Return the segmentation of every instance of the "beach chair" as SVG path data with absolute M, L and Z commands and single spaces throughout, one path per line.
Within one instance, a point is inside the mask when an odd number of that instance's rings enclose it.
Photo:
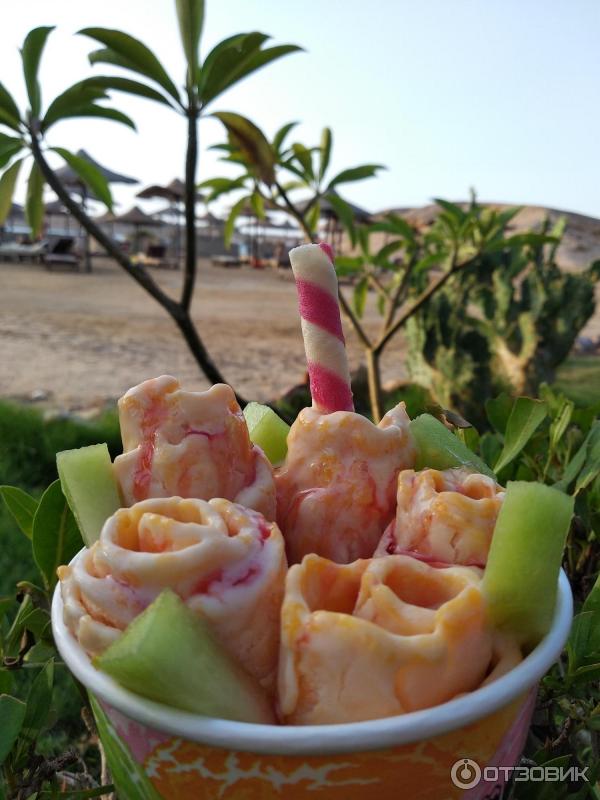
M 46 269 L 51 270 L 57 266 L 70 268 L 79 271 L 81 263 L 81 256 L 72 250 L 75 242 L 74 237 L 62 237 L 50 242 L 47 250 L 44 254 L 42 259 Z
M 179 265 L 176 259 L 166 257 L 167 249 L 164 244 L 149 244 L 145 252 L 137 253 L 131 257 L 131 261 L 135 264 L 147 267 L 152 267 L 172 269 L 178 269 Z

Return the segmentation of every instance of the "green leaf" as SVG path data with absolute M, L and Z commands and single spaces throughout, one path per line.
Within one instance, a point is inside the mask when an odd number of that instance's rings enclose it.
M 143 83 L 131 79 L 113 76 L 96 76 L 83 80 L 82 84 L 88 85 L 106 91 L 117 91 L 156 101 L 172 108 L 174 107 L 169 100 L 161 93 L 153 88 Z
M 221 41 L 208 53 L 200 70 L 199 75 L 198 90 L 201 101 L 206 104 L 226 87 L 227 81 L 233 71 L 254 53 L 258 51 L 264 42 L 268 40 L 269 36 L 257 31 L 235 34 Z
M 135 123 L 124 113 L 114 109 L 90 103 L 79 107 L 71 107 L 62 113 L 61 119 L 91 117 L 109 119 L 126 125 L 136 131 Z
M 388 214 L 385 221 L 374 223 L 368 226 L 371 232 L 382 232 L 400 236 L 413 242 L 415 236 L 415 231 L 411 225 L 404 219 L 394 214 Z
M 38 77 L 39 66 L 43 50 L 48 36 L 54 27 L 45 26 L 36 28 L 30 31 L 25 38 L 21 52 L 23 71 L 32 114 L 35 119 L 39 118 L 41 106 L 41 92 Z
M 296 159 L 299 163 L 305 180 L 310 184 L 315 178 L 312 160 L 312 154 L 311 150 L 300 143 L 294 143 L 292 146 L 292 150 Z
M 34 606 L 30 596 L 26 595 L 21 602 L 17 612 L 4 639 L 4 657 L 12 657 L 18 653 L 22 636 L 26 628 L 26 624 L 27 620 L 34 610 Z
M 128 800 L 161 800 L 161 797 L 147 776 L 144 770 L 133 757 L 125 742 L 120 738 L 106 714 L 96 699 L 92 694 L 90 698 L 92 711 L 96 721 L 99 735 L 105 750 L 106 758 L 119 796 Z
M 359 319 L 363 316 L 368 294 L 368 282 L 366 277 L 362 277 L 357 283 L 354 288 L 353 297 L 353 307 L 355 312 Z
M 585 461 L 576 481 L 575 490 L 575 494 L 586 488 L 600 473 L 600 420 L 597 420 L 593 425 L 588 435 Z
M 232 237 L 235 230 L 235 221 L 240 214 L 243 208 L 250 200 L 250 196 L 245 195 L 236 202 L 231 209 L 230 213 L 224 227 L 224 242 L 227 249 L 230 247 Z
M 48 588 L 52 589 L 56 582 L 56 571 L 59 566 L 69 562 L 83 545 L 76 522 L 62 493 L 59 480 L 55 480 L 43 494 L 33 522 L 33 550 L 34 558 Z
M 381 165 L 375 164 L 368 164 L 344 170 L 336 175 L 328 184 L 328 190 L 341 183 L 346 183 L 361 180 L 375 176 L 378 170 L 385 168 Z
M 43 191 L 45 182 L 38 164 L 34 161 L 31 168 L 28 181 L 25 208 L 25 215 L 32 232 L 33 237 L 39 236 L 42 232 L 44 217 Z
M 497 432 L 504 435 L 509 418 L 514 405 L 514 399 L 505 393 L 502 393 L 496 397 L 490 399 L 485 402 L 485 409 L 488 419 Z
M 42 121 L 41 127 L 42 131 L 46 131 L 50 126 L 65 116 L 73 116 L 72 111 L 83 106 L 87 106 L 98 100 L 107 98 L 106 90 L 100 87 L 92 85 L 85 81 L 80 81 L 67 89 L 55 98 L 50 105 L 47 110 Z
M 320 161 L 318 177 L 319 183 L 321 183 L 328 168 L 330 160 L 332 145 L 332 132 L 330 128 L 325 127 L 322 132 L 320 147 Z
M 596 614 L 600 615 L 600 575 L 599 575 L 587 597 L 582 608 L 582 612 L 593 612 Z
M 97 198 L 107 206 L 111 211 L 113 206 L 113 202 L 111 193 L 108 182 L 102 173 L 89 161 L 78 156 L 63 148 L 55 147 L 51 149 L 62 157 L 65 161 L 89 187 Z
M 188 66 L 188 81 L 190 87 L 194 85 L 196 73 L 198 68 L 199 58 L 198 52 L 200 39 L 203 27 L 205 8 L 204 0 L 175 0 L 180 34 Z
M 14 686 L 14 681 L 12 671 L 6 669 L 0 668 L 0 695 L 6 694 L 10 694 L 13 690 Z M 0 794 L 0 798 L 2 797 Z
M 27 756 L 30 748 L 36 741 L 43 730 L 52 704 L 52 693 L 54 682 L 54 662 L 51 658 L 32 682 L 27 698 L 27 706 L 20 733 L 17 754 L 17 759 Z
M 579 475 L 575 489 L 575 494 L 590 484 L 598 474 L 599 463 L 600 457 L 598 451 L 600 436 L 600 420 L 595 420 L 586 437 L 577 452 L 572 458 L 564 471 L 562 479 L 555 484 L 555 488 L 564 491 L 568 491 L 569 487 Z
M 20 488 L 6 485 L 0 487 L 0 493 L 5 503 L 8 510 L 22 532 L 27 538 L 32 539 L 32 534 L 33 520 L 38 503 L 34 498 Z
M 332 192 L 327 195 L 327 199 L 331 205 L 339 220 L 345 228 L 349 235 L 353 248 L 356 243 L 356 230 L 354 224 L 354 213 L 350 205 L 337 194 Z
M 283 45 L 261 50 L 262 45 L 270 38 L 266 35 L 257 31 L 235 35 L 224 40 L 215 46 L 207 56 L 200 70 L 198 89 L 201 102 L 204 107 L 218 96 L 247 76 L 269 63 L 287 54 L 302 49 L 293 45 Z
M 248 176 L 244 175 L 236 179 L 224 178 L 215 178 L 209 179 L 198 184 L 198 189 L 212 189 L 207 198 L 206 202 L 210 203 L 222 195 L 232 191 L 244 188 L 244 184 Z
M 454 219 L 459 223 L 463 223 L 469 212 L 464 211 L 460 206 L 440 198 L 435 197 L 434 201 L 439 207 L 445 211 Z
M 0 134 L 0 168 L 4 167 L 13 157 L 23 149 L 24 143 L 21 138 L 13 137 Z
M 313 236 L 316 235 L 320 218 L 320 202 L 315 202 L 309 210 L 305 214 L 305 221 L 307 225 Z
M 3 722 L 0 726 L 0 765 L 3 763 L 10 752 L 22 728 L 24 722 L 27 707 L 25 703 L 18 699 L 9 695 L 3 694 L 0 697 L 0 718 Z
M 270 187 L 275 181 L 275 154 L 270 144 L 260 129 L 248 119 L 238 114 L 230 112 L 216 112 L 212 116 L 220 120 L 227 130 L 232 142 L 237 146 L 260 179 Z
M 396 240 L 384 245 L 376 254 L 374 259 L 378 265 L 382 266 L 389 261 L 390 256 L 394 255 L 399 250 L 405 247 L 405 242 L 401 240 Z
M 4 172 L 0 178 L 0 226 L 4 223 L 11 209 L 15 186 L 22 163 L 23 159 L 19 159 L 10 167 Z
M 360 257 L 340 256 L 335 257 L 335 268 L 338 275 L 341 276 L 353 275 L 362 270 L 363 262 Z
M 79 34 L 87 36 L 101 43 L 108 49 L 108 53 L 102 50 L 90 54 L 90 63 L 102 62 L 116 64 L 141 74 L 157 83 L 179 104 L 180 98 L 177 88 L 156 56 L 146 45 L 134 37 L 121 31 L 97 27 L 91 27 L 80 30 Z
M 574 404 L 571 400 L 564 399 L 562 402 L 558 412 L 552 421 L 549 434 L 551 450 L 555 450 L 566 430 L 571 420 L 574 409 Z
M 13 98 L 4 85 L 0 82 L 0 124 L 4 124 L 13 129 L 19 131 L 21 127 L 21 123 L 19 110 Z
M 520 453 L 547 415 L 547 407 L 544 402 L 525 397 L 519 397 L 515 401 L 506 426 L 504 446 L 499 458 L 494 467 L 494 472 L 498 473 L 505 467 Z
M 250 196 L 250 201 L 254 212 L 258 219 L 265 219 L 265 209 L 264 200 L 258 191 L 254 191 Z
M 275 153 L 279 156 L 281 152 L 281 149 L 285 140 L 293 128 L 298 125 L 298 122 L 290 122 L 280 128 L 275 135 L 273 139 L 272 146 Z

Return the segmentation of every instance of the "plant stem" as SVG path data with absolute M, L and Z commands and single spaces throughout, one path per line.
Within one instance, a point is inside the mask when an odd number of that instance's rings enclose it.
M 199 112 L 195 95 L 193 90 L 188 90 L 188 99 L 189 99 L 187 112 L 188 128 L 188 138 L 185 171 L 185 205 L 186 249 L 185 272 L 181 301 L 181 305 L 185 310 L 189 311 L 193 294 L 197 272 L 196 251 L 196 224 L 195 212 L 196 190 L 196 174 L 198 155 L 198 147 L 197 124 Z
M 371 348 L 366 348 L 365 352 L 369 392 L 369 399 L 373 421 L 377 423 L 382 419 L 382 396 L 379 357 L 379 354 Z
M 210 356 L 190 315 L 191 293 L 187 307 L 184 303 L 187 297 L 184 285 L 184 295 L 180 304 L 164 292 L 149 274 L 144 267 L 133 264 L 130 260 L 72 198 L 47 162 L 41 149 L 39 140 L 34 132 L 30 131 L 32 153 L 46 181 L 72 215 L 81 225 L 128 274 L 153 297 L 170 316 L 180 330 L 187 345 L 196 362 L 207 379 L 212 383 L 226 383 L 225 379 Z M 188 278 L 188 291 L 193 292 L 196 269 L 195 264 L 195 230 L 193 234 L 192 244 L 193 266 L 189 270 L 189 249 L 186 262 L 186 278 Z M 192 203 L 191 219 L 194 226 L 194 211 Z M 243 405 L 244 399 L 238 395 L 238 401 Z M 192 181 L 192 189 L 195 193 L 195 185 Z
M 478 256 L 476 256 L 460 264 L 453 263 L 451 267 L 438 278 L 430 283 L 428 287 L 424 290 L 409 308 L 404 311 L 380 338 L 375 345 L 374 349 L 376 353 L 380 355 L 388 343 L 398 331 L 402 327 L 406 324 L 407 320 L 423 307 L 436 292 L 440 290 L 453 275 L 473 264 L 477 260 Z

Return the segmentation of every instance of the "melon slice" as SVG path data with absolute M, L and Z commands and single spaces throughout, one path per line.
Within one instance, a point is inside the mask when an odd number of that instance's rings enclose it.
M 520 482 L 509 482 L 504 499 L 495 527 L 482 586 L 488 605 L 489 617 L 494 625 L 514 635 L 525 648 L 534 647 L 550 629 L 556 601 L 558 576 L 574 506 L 573 498 L 553 488 L 538 483 Z
M 463 466 L 477 472 L 495 478 L 493 471 L 473 452 L 437 419 L 428 414 L 423 414 L 410 422 L 410 429 L 415 442 L 417 453 L 415 469 L 419 470 L 429 468 L 440 470 Z
M 131 622 L 119 639 L 93 661 L 95 665 L 131 691 L 158 702 L 183 710 L 212 717 L 255 723 L 275 723 L 274 714 L 263 690 L 223 649 L 214 638 L 205 621 L 193 614 L 174 592 L 165 589 L 150 606 Z
M 270 407 L 251 401 L 244 409 L 244 414 L 248 428 L 251 441 L 262 449 L 271 463 L 275 466 L 283 462 L 287 453 L 287 438 L 290 428 Z
M 122 505 L 107 445 L 100 444 L 64 451 L 57 453 L 57 466 L 63 493 L 76 520 L 85 543 L 89 548 L 98 539 L 104 522 Z

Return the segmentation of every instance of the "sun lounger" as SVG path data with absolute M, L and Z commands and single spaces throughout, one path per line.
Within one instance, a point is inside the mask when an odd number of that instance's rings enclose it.
M 145 252 L 135 253 L 131 258 L 132 263 L 147 267 L 152 267 L 172 269 L 178 269 L 179 265 L 176 259 L 166 257 L 167 248 L 163 245 L 149 245 Z
M 61 237 L 48 245 L 48 250 L 43 257 L 43 262 L 46 268 L 50 270 L 57 266 L 71 268 L 76 270 L 80 270 L 81 258 L 79 254 L 73 252 L 74 240 L 72 237 Z
M 48 245 L 47 241 L 42 241 L 31 244 L 22 244 L 15 242 L 9 242 L 0 244 L 0 259 L 15 261 L 31 261 L 42 260 Z

